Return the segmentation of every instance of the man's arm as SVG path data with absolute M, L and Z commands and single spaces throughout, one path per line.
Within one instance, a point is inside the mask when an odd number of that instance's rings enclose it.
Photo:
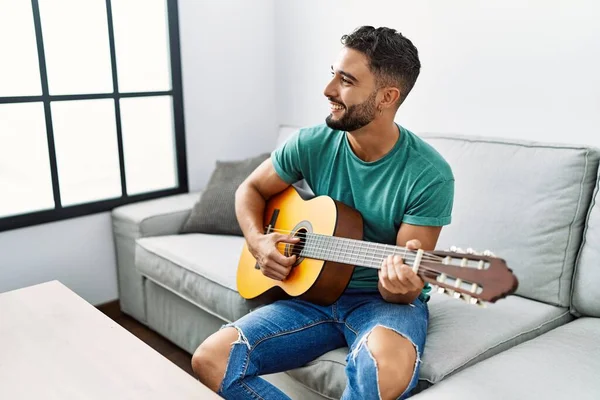
M 264 235 L 264 213 L 266 201 L 271 197 L 289 187 L 290 185 L 281 179 L 274 168 L 270 157 L 260 165 L 236 190 L 235 205 L 237 219 L 244 235 L 250 252 L 256 259 L 264 275 L 273 279 L 282 280 L 287 276 L 295 260 L 295 256 L 287 257 L 280 253 L 276 248 L 278 242 L 291 243 L 297 243 L 299 239 L 276 233 Z
M 406 265 L 399 255 L 393 258 L 389 258 L 384 261 L 379 272 L 379 277 L 378 288 L 384 300 L 393 303 L 409 304 L 417 298 L 424 287 L 424 283 L 420 277 L 412 271 L 412 267 Z M 403 223 L 398 232 L 396 242 L 398 246 L 406 247 L 412 250 L 416 250 L 420 248 L 426 251 L 434 250 L 441 231 L 442 227 L 420 226 Z
M 269 158 L 259 165 L 238 188 L 236 191 L 235 204 L 236 215 L 243 233 L 247 240 L 264 233 L 263 219 L 265 206 L 267 200 L 274 195 L 286 189 L 290 185 L 282 180 L 276 172 L 273 166 L 271 159 Z

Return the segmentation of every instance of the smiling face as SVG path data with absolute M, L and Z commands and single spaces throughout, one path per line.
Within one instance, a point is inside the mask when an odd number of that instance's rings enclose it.
M 324 95 L 329 99 L 331 107 L 331 113 L 326 119 L 327 125 L 333 129 L 351 132 L 359 129 L 367 125 L 375 119 L 377 115 L 378 90 L 374 74 L 369 69 L 367 57 L 359 51 L 344 47 L 341 51 L 335 63 L 332 67 L 332 79 L 324 90 Z

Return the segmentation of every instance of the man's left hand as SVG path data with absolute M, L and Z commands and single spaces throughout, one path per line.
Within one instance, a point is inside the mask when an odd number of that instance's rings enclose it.
M 379 283 L 388 293 L 402 295 L 412 293 L 419 291 L 424 287 L 424 281 L 413 271 L 411 267 L 405 264 L 403 260 L 398 254 L 394 256 L 390 256 L 383 260 L 382 265 L 379 271 Z M 407 242 L 406 247 L 410 250 L 418 250 L 421 246 L 420 240 L 414 239 Z

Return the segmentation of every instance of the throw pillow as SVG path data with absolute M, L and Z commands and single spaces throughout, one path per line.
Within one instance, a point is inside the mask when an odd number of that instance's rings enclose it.
M 271 156 L 268 152 L 254 157 L 238 161 L 217 161 L 216 166 L 205 189 L 196 203 L 182 229 L 182 233 L 207 233 L 216 234 L 243 235 L 235 214 L 235 192 L 239 186 L 262 162 Z

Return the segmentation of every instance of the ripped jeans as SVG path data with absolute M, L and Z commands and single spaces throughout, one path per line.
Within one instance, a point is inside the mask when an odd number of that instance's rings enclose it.
M 239 331 L 239 339 L 232 346 L 224 378 L 218 393 L 226 399 L 290 399 L 284 393 L 263 379 L 259 375 L 284 371 L 302 366 L 331 350 L 346 346 L 350 347 L 346 369 L 347 383 L 341 399 L 379 399 L 379 394 L 376 363 L 366 344 L 367 335 L 377 326 L 388 328 L 404 336 L 416 346 L 417 359 L 409 386 L 399 398 L 406 399 L 417 383 L 421 357 L 424 347 L 428 322 L 428 310 L 426 302 L 420 296 L 412 304 L 402 305 L 385 302 L 377 290 L 348 289 L 336 302 L 329 306 L 320 306 L 299 299 L 281 300 L 258 309 L 223 327 L 233 326 Z

